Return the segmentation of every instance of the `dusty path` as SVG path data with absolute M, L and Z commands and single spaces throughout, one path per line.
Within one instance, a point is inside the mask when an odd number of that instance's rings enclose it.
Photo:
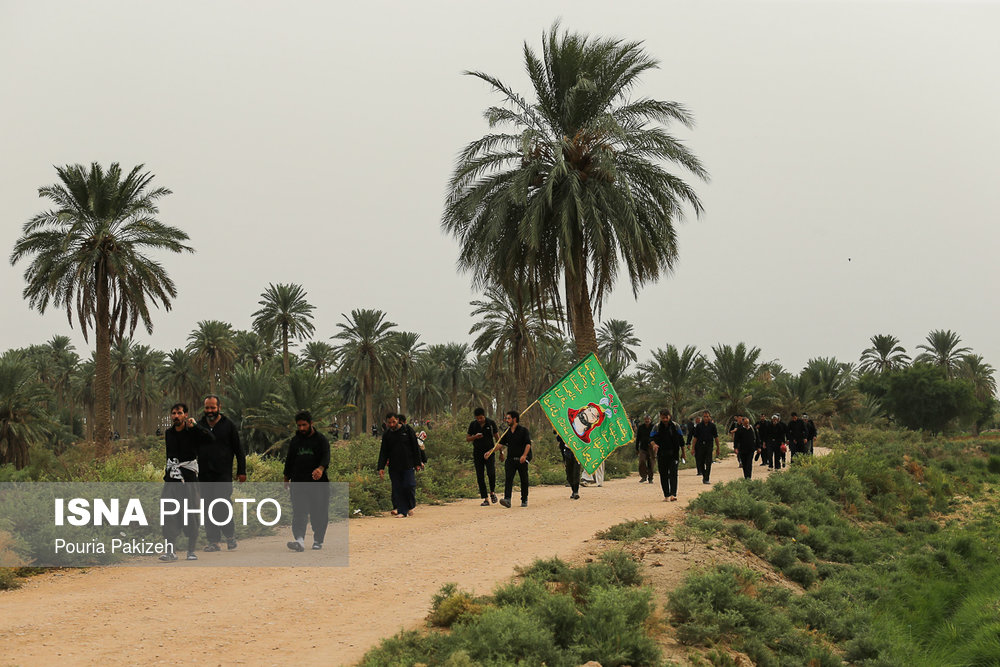
M 373 518 L 350 521 L 350 566 L 338 568 L 186 568 L 183 562 L 151 568 L 124 567 L 55 572 L 30 579 L 22 589 L 0 593 L 0 664 L 134 664 L 181 663 L 214 664 L 352 664 L 381 639 L 420 624 L 429 610 L 431 596 L 447 581 L 482 594 L 513 574 L 515 567 L 541 557 L 573 558 L 586 548 L 584 543 L 599 530 L 621 522 L 647 516 L 678 518 L 687 501 L 707 488 L 691 469 L 680 472 L 678 503 L 664 503 L 657 478 L 655 484 L 639 484 L 637 476 L 606 482 L 602 488 L 582 488 L 580 501 L 569 500 L 569 489 L 559 486 L 531 487 L 529 508 L 480 507 L 478 498 L 437 506 L 420 506 L 411 519 Z M 713 484 L 741 477 L 733 455 L 713 467 Z

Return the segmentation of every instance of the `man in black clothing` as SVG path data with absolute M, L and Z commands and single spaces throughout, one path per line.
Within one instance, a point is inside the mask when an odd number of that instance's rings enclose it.
M 754 455 L 757 450 L 756 434 L 747 417 L 740 417 L 739 422 L 733 433 L 733 441 L 739 463 L 743 471 L 745 479 L 751 479 Z
M 761 466 L 770 465 L 771 461 L 768 446 L 768 438 L 770 423 L 762 413 L 759 419 L 755 426 L 758 446 L 759 458 L 761 458 Z M 758 456 L 755 456 L 756 461 Z
M 582 471 L 582 467 L 574 453 L 565 443 L 557 431 L 553 430 L 555 436 L 564 462 L 567 482 L 571 488 L 571 499 L 579 499 L 579 490 Z
M 240 442 L 238 430 L 231 420 L 220 413 L 221 401 L 217 395 L 208 395 L 204 401 L 204 415 L 199 422 L 200 426 L 211 431 L 214 437 L 214 441 L 200 449 L 198 456 L 199 471 L 198 477 L 207 512 L 213 501 L 221 499 L 231 500 L 233 484 L 233 463 L 235 458 L 237 468 L 237 478 L 241 483 L 246 481 L 246 457 Z M 220 527 L 216 522 L 208 518 L 205 525 L 206 536 L 209 543 L 204 550 L 208 552 L 220 551 L 219 543 L 223 534 L 226 538 L 228 551 L 237 548 L 233 517 L 230 512 L 228 523 Z M 216 506 L 213 515 L 225 516 L 227 512 Z
M 386 465 L 388 465 L 394 507 L 392 514 L 398 518 L 404 518 L 411 514 L 416 503 L 415 494 L 416 483 L 415 470 L 422 470 L 420 451 L 416 438 L 411 429 L 401 427 L 396 414 L 390 413 L 387 416 L 387 428 L 382 437 L 377 467 L 380 478 L 384 478 Z
M 814 442 L 818 434 L 817 428 L 813 420 L 809 416 L 808 414 L 803 414 L 801 418 L 805 421 L 807 430 L 806 436 L 807 442 L 807 452 L 811 457 L 814 452 Z
M 314 428 L 311 414 L 307 411 L 301 411 L 295 415 L 297 433 L 290 440 L 283 472 L 285 488 L 290 488 L 292 507 L 292 540 L 286 544 L 289 549 L 299 552 L 305 551 L 305 536 L 307 522 L 311 525 L 314 535 L 313 550 L 322 549 L 329 520 L 330 487 L 327 472 L 330 461 L 330 446 L 326 437 Z
M 661 479 L 661 487 L 666 501 L 677 501 L 678 477 L 678 464 L 684 453 L 685 448 L 684 439 L 679 426 L 671 420 L 671 416 L 668 410 L 664 409 L 660 411 L 660 420 L 655 434 L 652 439 L 651 447 L 653 456 L 657 462 Z
M 531 459 L 531 442 L 529 430 L 525 427 L 519 425 L 519 413 L 515 411 L 508 411 L 504 417 L 509 430 L 500 439 L 498 444 L 507 446 L 507 458 L 505 464 L 505 492 L 500 504 L 507 508 L 511 507 L 511 498 L 513 486 L 514 475 L 518 473 L 520 481 L 521 507 L 527 507 L 529 479 L 528 474 L 528 463 Z
M 778 414 L 774 414 L 771 419 L 771 423 L 768 428 L 768 467 L 779 469 L 785 464 L 786 458 L 785 452 L 783 448 L 787 449 L 786 443 L 787 437 L 787 426 L 781 421 Z
M 499 436 L 499 431 L 496 423 L 485 416 L 485 411 L 481 406 L 474 410 L 474 419 L 468 427 L 466 441 L 473 443 L 473 462 L 483 507 L 498 501 L 495 492 L 496 481 L 495 464 L 494 458 L 486 456 L 494 447 Z M 487 490 L 486 479 L 487 474 L 490 482 Z
M 719 457 L 721 453 L 716 425 L 713 423 L 710 412 L 706 410 L 702 414 L 701 423 L 696 426 L 693 441 L 697 466 L 703 477 L 703 484 L 710 484 L 710 477 L 713 458 L 713 440 L 714 444 L 715 456 Z
M 638 462 L 640 478 L 640 483 L 646 482 L 653 483 L 653 474 L 655 463 L 655 458 L 650 447 L 652 426 L 650 416 L 645 416 L 642 424 L 639 425 L 636 431 L 636 448 L 638 455 Z
M 796 456 L 807 453 L 807 435 L 808 429 L 805 422 L 801 420 L 796 412 L 792 412 L 790 421 L 787 426 L 788 432 L 788 439 L 791 452 L 791 457 L 794 462 Z
M 697 416 L 694 421 L 689 420 L 688 425 L 688 429 L 686 439 L 686 447 L 691 449 L 692 442 L 696 428 L 701 422 L 701 417 Z M 701 472 L 699 469 L 699 475 Z
M 198 457 L 199 450 L 213 441 L 214 437 L 210 431 L 200 426 L 188 414 L 188 406 L 182 402 L 171 406 L 172 428 L 168 429 L 165 435 L 166 461 L 162 498 L 178 501 L 180 511 L 165 516 L 162 529 L 163 535 L 170 546 L 168 551 L 159 557 L 161 561 L 168 562 L 177 560 L 175 541 L 183 531 L 188 539 L 187 560 L 197 560 L 195 549 L 198 533 L 198 524 L 192 520 L 185 523 L 184 502 L 191 508 L 198 507 L 199 493 L 197 481 L 199 472 Z

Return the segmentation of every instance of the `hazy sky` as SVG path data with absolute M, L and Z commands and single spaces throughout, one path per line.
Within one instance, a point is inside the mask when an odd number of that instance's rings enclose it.
M 6 261 L 26 219 L 49 206 L 36 189 L 57 181 L 53 165 L 120 162 L 126 169 L 142 162 L 173 194 L 162 201 L 160 220 L 187 231 L 196 254 L 162 257 L 179 290 L 172 312 L 155 311 L 153 336 L 137 331 L 137 340 L 165 350 L 182 346 L 199 319 L 221 319 L 246 329 L 269 282 L 300 282 L 316 308 L 317 338 L 335 335 L 342 314 L 361 307 L 384 309 L 401 328 L 421 333 L 426 343 L 469 341 L 470 279 L 456 272 L 457 244 L 439 231 L 445 191 L 457 151 L 488 130 L 481 112 L 499 99 L 484 82 L 460 74 L 465 69 L 488 71 L 528 94 L 521 44 L 539 49 L 541 35 L 557 17 L 570 30 L 641 41 L 662 66 L 642 79 L 639 95 L 684 103 L 697 119 L 695 129 L 673 128 L 710 170 L 710 183 L 695 183 L 706 213 L 679 224 L 680 261 L 675 274 L 633 296 L 625 280 L 605 306 L 603 316 L 633 321 L 646 353 L 654 347 L 749 342 L 793 371 L 817 355 L 855 361 L 873 333 L 894 333 L 912 353 L 930 329 L 951 328 L 995 366 L 1000 365 L 995 292 L 1000 204 L 1000 2 L 537 2 L 157 2 L 61 2 L 0 0 L 0 246 Z M 71 335 L 83 352 L 83 339 L 58 310 L 39 316 L 21 298 L 25 265 L 0 262 L 0 350 L 45 341 L 55 333 Z

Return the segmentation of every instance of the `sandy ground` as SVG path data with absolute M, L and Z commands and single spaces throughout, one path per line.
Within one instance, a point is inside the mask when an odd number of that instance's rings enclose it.
M 679 522 L 687 500 L 708 489 L 692 469 L 680 472 L 678 502 L 664 503 L 657 476 L 654 484 L 639 484 L 637 475 L 580 490 L 581 500 L 570 500 L 568 487 L 531 487 L 528 508 L 512 507 L 480 507 L 478 498 L 437 506 L 420 506 L 410 518 L 373 517 L 350 521 L 349 567 L 244 568 L 240 567 L 188 567 L 182 562 L 153 567 L 124 567 L 57 571 L 29 579 L 21 589 L 0 593 L 0 664 L 147 664 L 170 663 L 225 664 L 353 664 L 382 639 L 404 629 L 419 627 L 429 610 L 431 596 L 449 581 L 476 593 L 487 593 L 535 558 L 556 556 L 578 562 L 599 547 L 594 533 L 617 523 L 650 515 Z M 686 570 L 690 554 L 668 550 L 656 554 L 657 565 L 667 570 Z M 713 466 L 712 484 L 741 477 L 733 456 Z M 237 552 L 205 554 L 201 558 L 236 556 Z M 288 537 L 260 538 L 283 543 Z M 310 555 L 288 552 L 288 559 Z

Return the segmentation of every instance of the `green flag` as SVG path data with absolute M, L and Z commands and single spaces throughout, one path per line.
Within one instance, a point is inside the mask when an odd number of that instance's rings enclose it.
M 596 355 L 592 353 L 581 361 L 539 398 L 539 402 L 556 432 L 560 435 L 565 443 L 576 455 L 584 470 L 591 474 L 616 448 L 634 441 L 634 434 L 631 423 Z

